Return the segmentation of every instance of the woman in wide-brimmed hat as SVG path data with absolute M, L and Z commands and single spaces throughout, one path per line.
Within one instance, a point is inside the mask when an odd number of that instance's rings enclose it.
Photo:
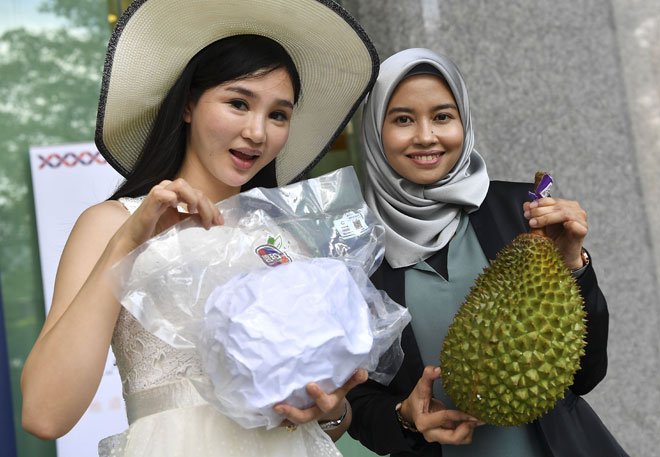
M 219 413 L 198 395 L 187 379 L 202 374 L 199 360 L 192 352 L 173 349 L 143 329 L 117 302 L 103 278 L 105 272 L 132 249 L 191 213 L 206 227 L 223 223 L 215 203 L 254 185 L 282 185 L 300 178 L 318 161 L 339 134 L 374 81 L 379 66 L 375 50 L 358 24 L 340 6 L 329 0 L 135 0 L 119 20 L 108 47 L 97 120 L 96 142 L 105 159 L 127 179 L 109 200 L 89 208 L 79 217 L 63 252 L 57 276 L 52 305 L 42 331 L 27 360 L 22 378 L 24 428 L 41 438 L 52 439 L 69 432 L 89 406 L 101 378 L 109 346 L 112 342 L 123 384 L 130 426 L 125 433 L 106 439 L 99 446 L 101 455 L 215 456 L 220 455 L 322 456 L 339 454 L 328 435 L 337 438 L 349 424 L 351 413 L 344 399 L 347 390 L 367 378 L 362 369 L 340 389 L 329 396 L 313 385 L 308 388 L 317 405 L 304 410 L 278 404 L 284 419 L 302 425 L 297 433 L 286 433 L 285 429 L 243 429 Z M 327 435 L 316 421 L 329 423 Z

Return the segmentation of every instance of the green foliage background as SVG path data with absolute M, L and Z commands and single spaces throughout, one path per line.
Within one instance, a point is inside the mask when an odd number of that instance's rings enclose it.
M 63 25 L 55 29 L 36 29 L 28 24 L 17 24 L 16 28 L 6 30 L 0 38 L 0 264 L 6 323 L 18 451 L 20 456 L 55 456 L 54 442 L 44 442 L 22 431 L 20 418 L 21 400 L 19 382 L 24 361 L 43 324 L 44 310 L 28 153 L 30 146 L 89 141 L 93 136 L 104 54 L 110 32 L 107 22 L 107 4 L 98 0 L 45 0 L 40 7 L 41 12 L 61 17 Z

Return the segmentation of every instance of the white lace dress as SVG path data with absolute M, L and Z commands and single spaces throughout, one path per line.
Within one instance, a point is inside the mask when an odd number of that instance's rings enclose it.
M 194 351 L 175 349 L 146 331 L 128 311 L 122 308 L 114 330 L 112 345 L 122 382 L 129 426 L 123 433 L 106 438 L 99 443 L 99 456 L 104 457 L 117 456 L 128 457 L 147 456 L 170 457 L 180 456 L 209 457 L 251 457 L 340 457 L 341 455 L 330 438 L 320 428 L 316 422 L 303 425 L 292 433 L 281 427 L 270 430 L 263 428 L 245 429 L 220 413 L 197 393 L 189 379 L 195 377 L 203 377 L 200 360 Z M 138 207 L 142 199 L 119 199 L 131 213 Z

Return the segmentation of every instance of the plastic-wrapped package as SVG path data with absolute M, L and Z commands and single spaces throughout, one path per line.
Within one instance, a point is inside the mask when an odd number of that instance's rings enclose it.
M 303 387 L 315 381 L 327 392 L 331 392 L 346 382 L 358 367 L 368 369 L 370 378 L 387 385 L 398 369 L 403 357 L 399 341 L 401 332 L 410 319 L 408 312 L 372 286 L 368 278 L 380 264 L 384 250 L 384 229 L 363 201 L 354 171 L 349 167 L 317 178 L 274 189 L 254 189 L 217 203 L 226 223 L 206 231 L 191 219 L 181 222 L 155 237 L 132 252 L 110 271 L 118 299 L 148 331 L 176 348 L 194 348 L 199 354 L 208 379 L 193 380 L 201 395 L 226 415 L 245 427 L 277 426 L 283 419 L 272 410 L 273 403 L 285 401 L 299 408 L 313 404 Z

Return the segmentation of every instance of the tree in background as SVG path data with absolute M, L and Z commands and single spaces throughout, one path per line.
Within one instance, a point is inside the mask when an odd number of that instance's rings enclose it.
M 107 3 L 96 0 L 45 0 L 39 7 L 40 12 L 58 17 L 63 25 L 47 29 L 35 29 L 29 24 L 17 24 L 16 28 L 5 31 L 0 37 L 0 263 L 9 355 L 18 451 L 20 455 L 54 455 L 54 446 L 27 435 L 20 427 L 21 402 L 19 380 L 24 361 L 42 326 L 44 310 L 28 153 L 30 146 L 89 141 L 93 138 L 105 49 L 110 31 L 107 20 Z

